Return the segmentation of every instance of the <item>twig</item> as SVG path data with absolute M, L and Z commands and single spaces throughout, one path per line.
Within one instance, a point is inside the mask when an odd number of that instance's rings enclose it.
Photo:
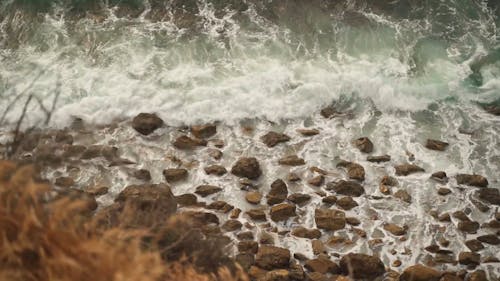
M 33 94 L 30 94 L 24 105 L 23 110 L 20 117 L 17 122 L 15 131 L 14 132 L 14 138 L 9 152 L 8 153 L 8 158 L 9 158 L 13 155 L 14 155 L 18 148 L 21 140 L 20 139 L 20 131 L 21 125 L 25 117 L 27 110 L 28 107 L 30 103 L 33 98 Z

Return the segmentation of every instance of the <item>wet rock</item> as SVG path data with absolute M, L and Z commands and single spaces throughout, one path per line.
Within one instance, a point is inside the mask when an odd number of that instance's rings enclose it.
M 462 221 L 470 221 L 470 220 L 467 215 L 466 215 L 464 211 L 455 211 L 452 215 L 453 217 L 458 219 Z
M 486 187 L 488 186 L 488 182 L 486 178 L 480 175 L 479 175 L 460 174 L 456 175 L 457 184 L 462 184 L 471 186 L 480 187 Z
M 391 156 L 387 155 L 383 155 L 379 156 L 369 156 L 367 157 L 367 161 L 370 162 L 378 163 L 387 162 L 391 161 Z
M 500 193 L 499 189 L 495 188 L 483 188 L 476 192 L 476 193 L 479 198 L 485 202 L 499 206 L 500 206 Z
M 477 241 L 478 240 L 484 243 L 494 245 L 499 245 L 500 243 L 500 238 L 498 238 L 498 236 L 491 234 L 487 235 L 484 235 L 477 237 Z
M 183 135 L 179 137 L 173 142 L 173 146 L 177 148 L 177 149 L 186 150 L 190 150 L 200 146 L 206 146 L 207 144 L 208 143 L 204 140 L 197 139 L 188 137 L 189 136 Z
M 297 129 L 296 131 L 302 135 L 308 137 L 316 135 L 320 133 L 320 131 L 316 129 Z
M 429 246 L 428 246 L 424 248 L 427 251 L 431 253 L 437 253 L 440 249 L 440 247 L 438 245 L 434 244 Z
M 221 188 L 216 186 L 208 185 L 203 185 L 196 187 L 195 193 L 203 197 L 206 197 L 213 194 L 220 192 L 223 189 Z
M 298 205 L 302 205 L 309 201 L 311 198 L 311 196 L 307 194 L 299 193 L 295 193 L 291 195 L 286 199 L 291 202 Z
M 445 183 L 448 182 L 448 178 L 446 173 L 443 171 L 440 171 L 433 173 L 430 178 L 436 181 L 441 183 Z
M 338 166 L 336 167 L 343 167 L 347 168 L 348 176 L 351 179 L 362 181 L 364 181 L 365 177 L 365 172 L 364 168 L 360 165 L 356 163 L 352 162 L 342 161 L 336 165 Z
M 215 125 L 211 124 L 206 124 L 204 125 L 200 125 L 192 126 L 191 128 L 191 132 L 193 135 L 194 136 L 199 139 L 204 139 L 209 138 L 216 134 L 217 132 L 217 128 Z
M 489 281 L 484 270 L 476 270 L 476 271 L 471 273 L 467 276 L 466 281 Z
M 55 180 L 55 185 L 60 187 L 67 188 L 68 188 L 75 185 L 75 182 L 73 178 L 69 177 L 60 177 Z
M 222 151 L 221 151 L 217 149 L 209 149 L 208 151 L 208 155 L 212 158 L 216 160 L 217 160 L 221 159 L 223 155 Z
M 280 221 L 284 221 L 290 218 L 291 217 L 296 216 L 296 209 L 295 205 L 291 204 L 284 203 L 282 204 L 276 205 L 271 207 L 270 214 L 271 219 L 276 222 Z
M 240 253 L 235 256 L 235 261 L 245 270 L 249 270 L 249 268 L 253 265 L 255 261 L 254 254 L 250 253 Z
M 441 222 L 451 222 L 451 218 L 449 214 L 450 213 L 444 213 L 440 215 L 436 218 Z
M 358 197 L 365 193 L 363 186 L 362 187 L 359 183 L 352 181 L 346 181 L 342 180 L 336 183 L 332 182 L 327 184 L 327 189 L 329 190 L 333 190 L 337 193 L 342 195 L 349 196 Z
M 145 169 L 141 169 L 134 171 L 132 174 L 133 177 L 139 180 L 146 181 L 150 181 L 151 179 L 151 175 L 149 171 Z
M 463 232 L 472 234 L 476 233 L 480 226 L 478 222 L 470 221 L 460 221 L 458 225 L 458 229 Z
M 428 139 L 426 143 L 425 147 L 432 150 L 443 151 L 449 146 L 449 143 L 437 140 L 429 139 Z
M 261 137 L 262 142 L 263 142 L 269 147 L 273 147 L 280 143 L 287 142 L 290 140 L 290 137 L 284 134 L 271 131 Z
M 228 220 L 222 225 L 222 229 L 229 232 L 235 231 L 241 229 L 242 225 L 242 224 L 240 221 L 236 220 Z
M 60 131 L 56 133 L 55 138 L 55 142 L 65 144 L 72 145 L 74 140 L 72 135 L 68 133 L 63 131 Z
M 271 188 L 267 196 L 266 197 L 268 206 L 269 205 L 273 205 L 281 203 L 287 198 L 288 194 L 288 190 L 286 184 L 283 180 L 279 179 L 277 179 L 271 184 Z
M 306 269 L 311 272 L 317 272 L 325 274 L 328 273 L 334 274 L 338 274 L 340 271 L 340 269 L 338 265 L 329 259 L 325 257 L 320 257 L 318 258 L 309 260 L 305 262 L 304 267 Z
M 86 193 L 88 194 L 96 197 L 101 196 L 108 193 L 109 188 L 106 186 L 101 185 L 97 185 L 92 187 L 91 187 L 85 190 Z
M 466 248 L 469 248 L 472 252 L 476 252 L 481 250 L 485 248 L 484 247 L 482 243 L 478 240 L 474 239 L 465 241 Z
M 315 221 L 318 228 L 333 231 L 342 229 L 346 226 L 345 214 L 344 212 L 332 209 L 315 209 Z
M 352 253 L 350 254 L 344 255 L 340 261 L 340 269 L 342 274 L 346 275 L 351 276 L 356 279 L 368 279 L 373 280 L 378 277 L 385 273 L 385 266 L 379 258 L 372 256 L 361 254 L 356 254 Z
M 266 219 L 266 215 L 264 211 L 265 210 L 259 209 L 253 209 L 246 212 L 246 213 L 252 220 L 259 221 L 265 221 Z
M 358 219 L 354 217 L 347 217 L 346 219 L 346 223 L 350 225 L 357 226 L 361 224 L 361 221 Z
M 236 208 L 232 210 L 230 214 L 230 218 L 233 219 L 237 219 L 241 213 L 242 212 L 241 209 L 237 208 Z
M 81 156 L 86 149 L 86 147 L 81 145 L 70 145 L 64 147 L 63 158 L 74 158 L 81 157 Z
M 221 176 L 227 173 L 227 172 L 226 168 L 220 165 L 212 165 L 205 167 L 204 170 L 207 175 L 212 175 Z
M 327 252 L 326 248 L 322 241 L 318 239 L 315 239 L 311 241 L 311 244 L 313 252 L 314 255 L 318 255 L 323 254 Z
M 290 266 L 289 273 L 290 271 L 290 278 L 293 280 L 300 281 L 305 280 L 304 270 L 303 269 L 301 265 L 297 263 L 292 263 Z
M 333 106 L 329 106 L 324 108 L 320 111 L 321 116 L 328 119 L 336 116 L 340 114 Z
M 411 266 L 404 270 L 404 271 L 400 277 L 400 281 L 439 281 L 441 277 L 442 273 L 432 268 L 427 267 L 419 264 L 416 265 L 412 266 Z
M 338 199 L 336 202 L 337 206 L 345 210 L 350 210 L 358 206 L 357 202 L 353 200 L 353 198 L 349 196 Z
M 447 273 L 445 273 L 441 278 L 439 281 L 463 281 L 463 279 L 455 275 Z
M 181 181 L 186 179 L 188 175 L 188 171 L 185 169 L 178 169 L 172 168 L 174 169 L 165 169 L 163 172 L 163 174 L 167 182 L 172 183 Z
M 329 196 L 324 197 L 322 200 L 323 203 L 330 204 L 332 205 L 336 203 L 337 199 L 337 197 L 333 195 L 329 195 Z
M 262 194 L 261 194 L 258 192 L 248 192 L 245 197 L 246 201 L 252 204 L 259 204 L 262 198 Z
M 484 213 L 486 213 L 491 209 L 487 205 L 479 201 L 472 198 L 470 198 L 471 203 L 480 211 Z
M 268 271 L 252 265 L 248 271 L 248 275 L 253 279 L 251 280 L 261 280 L 264 278 Z
M 384 176 L 381 181 L 380 184 L 388 186 L 396 186 L 398 185 L 398 181 L 394 177 L 388 176 Z
M 444 196 L 449 194 L 453 192 L 450 189 L 446 188 L 439 188 L 437 192 L 439 195 Z
M 176 195 L 176 200 L 179 205 L 182 206 L 194 206 L 198 204 L 196 195 L 189 193 L 188 194 L 184 194 L 177 196 Z
M 210 212 L 192 211 L 184 211 L 182 214 L 186 216 L 192 221 L 194 225 L 201 226 L 209 225 L 210 224 L 214 224 L 219 225 L 219 221 L 218 216 Z
M 389 223 L 384 225 L 384 229 L 392 234 L 396 236 L 401 236 L 406 234 L 406 229 L 395 224 Z
M 298 166 L 305 165 L 305 163 L 304 159 L 300 158 L 296 155 L 292 155 L 281 158 L 279 161 L 278 161 L 280 165 L 291 166 Z
M 479 265 L 480 263 L 480 255 L 476 253 L 470 252 L 461 252 L 459 255 L 458 260 L 460 264 L 467 265 Z
M 264 245 L 259 248 L 256 257 L 256 264 L 260 267 L 269 270 L 279 268 L 287 268 L 290 263 L 290 251 L 287 249 L 271 246 Z
M 362 137 L 354 141 L 354 146 L 358 148 L 361 152 L 366 153 L 370 153 L 372 152 L 374 147 L 373 144 L 370 139 L 366 137 Z
M 245 177 L 252 180 L 255 179 L 259 178 L 262 173 L 259 163 L 256 158 L 250 157 L 252 158 L 240 158 L 233 166 L 231 170 L 231 173 L 236 176 L 241 177 Z
M 425 172 L 426 171 L 422 168 L 413 164 L 401 164 L 403 165 L 399 165 L 395 166 L 396 174 L 396 175 L 401 176 L 406 176 L 415 173 L 421 172 Z
M 282 269 L 277 269 L 279 270 L 274 270 L 267 272 L 263 278 L 260 280 L 265 281 L 289 281 L 290 279 L 290 274 L 288 270 Z
M 322 185 L 323 185 L 324 181 L 324 179 L 325 179 L 323 175 L 319 175 L 319 176 L 314 177 L 308 180 L 308 184 L 318 187 Z
M 224 201 L 214 201 L 207 206 L 207 209 L 215 210 L 220 211 L 224 213 L 228 213 L 235 207 L 231 205 Z
M 287 180 L 291 182 L 296 182 L 301 180 L 300 176 L 295 173 L 291 172 L 293 173 L 289 173 L 287 177 Z
M 407 203 L 411 203 L 412 199 L 411 195 L 405 190 L 398 190 L 395 194 L 394 192 L 394 197 Z
M 295 228 L 294 228 L 291 233 L 294 236 L 302 238 L 313 239 L 319 239 L 321 236 L 321 231 L 317 229 L 308 229 L 304 227 L 300 226 Z
M 144 135 L 148 135 L 152 133 L 156 130 L 164 125 L 164 124 L 163 120 L 159 118 L 156 114 L 142 113 L 141 113 L 135 117 L 132 121 L 132 127 L 138 132 Z

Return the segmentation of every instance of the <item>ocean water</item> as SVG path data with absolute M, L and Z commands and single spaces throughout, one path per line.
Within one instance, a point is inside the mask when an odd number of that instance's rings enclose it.
M 286 177 L 289 170 L 276 165 L 277 159 L 291 153 L 304 157 L 308 166 L 317 166 L 333 172 L 328 181 L 344 177 L 344 172 L 335 167 L 340 159 L 358 162 L 364 166 L 367 174 L 364 185 L 368 194 L 377 196 L 380 177 L 394 174 L 393 164 L 408 162 L 408 152 L 415 154 L 415 163 L 425 168 L 428 173 L 399 178 L 400 186 L 411 194 L 414 203 L 406 205 L 391 198 L 377 201 L 369 197 L 358 199 L 359 206 L 347 214 L 360 217 L 370 237 L 380 233 L 381 222 L 367 219 L 375 209 L 381 219 L 410 226 L 408 241 L 399 241 L 389 236 L 382 236 L 387 246 L 381 254 L 385 262 L 393 261 L 392 248 L 402 253 L 411 247 L 412 253 L 399 256 L 405 266 L 424 261 L 424 247 L 441 235 L 452 241 L 450 248 L 457 253 L 465 249 L 463 242 L 476 236 L 463 234 L 450 224 L 440 224 L 429 215 L 429 211 L 449 212 L 472 208 L 471 218 L 484 223 L 492 219 L 495 208 L 483 214 L 468 201 L 475 189 L 460 191 L 453 179 L 446 186 L 455 192 L 445 199 L 436 194 L 436 184 L 428 180 L 430 172 L 444 170 L 451 176 L 457 173 L 477 173 L 487 177 L 491 187 L 499 188 L 500 173 L 500 118 L 483 110 L 481 104 L 500 103 L 500 66 L 499 17 L 490 2 L 477 0 L 405 1 L 381 1 L 377 4 L 361 1 L 237 1 L 225 4 L 217 1 L 199 0 L 180 5 L 177 1 L 165 1 L 160 10 L 155 1 L 144 1 L 142 10 L 133 17 L 122 17 L 122 9 L 109 8 L 81 17 L 56 4 L 47 12 L 33 14 L 14 9 L 7 1 L 2 7 L 0 30 L 0 110 L 2 131 L 15 125 L 29 96 L 33 95 L 23 126 L 65 128 L 77 117 L 89 124 L 100 125 L 127 120 L 141 112 L 156 112 L 170 127 L 218 121 L 219 137 L 226 142 L 222 164 L 228 167 L 241 155 L 257 156 L 266 174 L 259 184 L 265 194 L 273 180 Z M 165 160 L 169 154 L 199 162 L 200 167 L 213 163 L 211 158 L 173 150 L 169 144 L 178 132 L 171 127 L 157 138 L 143 139 L 133 132 L 125 122 L 114 131 L 96 129 L 97 136 L 79 140 L 85 144 L 116 144 L 125 157 L 152 171 L 154 181 L 161 181 L 161 169 L 175 165 Z M 197 184 L 210 183 L 226 187 L 220 198 L 244 209 L 252 208 L 244 200 L 242 191 L 234 190 L 234 178 L 213 179 L 200 172 L 190 175 L 189 181 L 173 188 L 176 194 L 192 192 Z M 368 135 L 375 145 L 374 155 L 388 154 L 392 156 L 392 163 L 376 165 L 366 162 L 366 156 L 352 147 L 351 140 Z M 270 149 L 260 143 L 259 137 L 269 130 L 280 130 L 292 136 L 291 144 Z M 123 168 L 112 168 L 111 193 L 99 199 L 106 205 L 129 181 Z M 451 144 L 446 152 L 431 151 L 423 147 L 427 138 L 443 139 Z M 308 243 L 288 236 L 280 244 L 310 254 Z M 103 171 L 90 166 L 78 176 L 82 186 L 93 181 Z M 346 115 L 326 120 L 319 115 L 320 109 L 332 104 Z M 321 203 L 317 198 L 303 210 L 306 215 L 301 223 L 314 228 L 313 209 Z M 365 239 L 335 251 L 341 253 L 352 251 L 371 252 Z M 303 139 L 295 130 L 304 126 L 321 129 L 321 134 L 311 139 Z M 481 254 L 500 257 L 497 246 L 490 246 Z M 498 263 L 482 265 L 492 274 L 500 274 Z M 290 186 L 296 192 L 314 192 L 308 185 Z M 250 123 L 256 129 L 250 134 L 242 132 L 238 126 Z M 54 110 L 50 123 L 46 124 L 46 108 Z M 295 170 L 305 178 L 311 176 L 303 167 Z M 445 231 L 436 234 L 436 226 L 445 227 Z M 338 235 L 352 237 L 347 230 Z M 478 235 L 490 233 L 482 229 Z

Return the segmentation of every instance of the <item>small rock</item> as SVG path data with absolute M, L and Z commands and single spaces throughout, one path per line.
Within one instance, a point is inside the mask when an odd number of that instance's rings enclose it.
M 476 233 L 480 226 L 479 223 L 472 221 L 460 221 L 458 225 L 458 229 L 463 232 L 472 234 Z
M 443 151 L 449 146 L 449 143 L 437 140 L 429 139 L 428 139 L 426 143 L 425 147 L 432 150 Z
M 60 187 L 67 188 L 71 187 L 71 186 L 75 185 L 75 182 L 73 178 L 69 177 L 60 177 L 55 180 L 55 185 Z
M 480 187 L 486 187 L 488 186 L 488 182 L 486 178 L 480 175 L 459 174 L 455 176 L 458 184 L 462 184 L 471 186 Z
M 207 206 L 207 209 L 216 210 L 220 211 L 224 213 L 228 213 L 235 207 L 231 205 L 224 201 L 214 201 Z
M 448 178 L 445 172 L 443 171 L 440 171 L 433 173 L 430 178 L 436 181 L 441 183 L 445 183 L 448 182 Z
M 459 263 L 465 265 L 479 265 L 480 263 L 480 255 L 476 253 L 470 252 L 461 252 L 458 259 Z
M 217 128 L 215 125 L 211 124 L 206 124 L 204 125 L 200 125 L 192 126 L 191 128 L 191 132 L 193 135 L 194 136 L 199 139 L 204 139 L 209 138 L 216 134 L 217 132 Z
M 282 204 L 276 205 L 271 207 L 270 214 L 271 219 L 276 222 L 280 221 L 284 221 L 290 218 L 291 217 L 296 216 L 296 211 L 295 213 L 296 208 L 295 205 L 291 204 L 284 203 Z
M 365 177 L 365 172 L 364 168 L 360 165 L 356 163 L 344 161 L 342 161 L 336 166 L 339 167 L 347 167 L 348 177 L 351 179 L 362 181 L 364 181 Z
M 317 272 L 325 274 L 328 273 L 335 274 L 339 274 L 340 270 L 339 266 L 331 260 L 324 257 L 320 257 L 318 258 L 309 260 L 305 262 L 304 267 L 306 269 L 311 272 Z
M 227 172 L 226 168 L 220 165 L 212 165 L 204 168 L 205 173 L 208 175 L 212 175 L 221 176 L 227 173 Z
M 233 166 L 231 170 L 231 173 L 236 176 L 241 177 L 245 177 L 249 179 L 255 179 L 259 178 L 262 173 L 260 166 L 257 160 L 258 159 L 251 157 L 253 158 L 240 158 Z
M 374 147 L 373 144 L 370 139 L 366 137 L 362 137 L 354 141 L 354 146 L 358 148 L 361 152 L 366 153 L 370 153 L 372 152 Z
M 140 169 L 135 171 L 134 171 L 132 175 L 135 178 L 139 180 L 146 181 L 150 181 L 151 179 L 151 175 L 149 171 L 145 169 Z
M 500 206 L 500 190 L 496 188 L 482 188 L 476 193 L 479 198 L 484 201 L 488 203 Z
M 412 199 L 411 195 L 406 191 L 404 190 L 398 190 L 394 195 L 394 197 L 399 199 L 407 203 L 411 203 Z
M 188 194 L 184 194 L 177 196 L 176 195 L 176 200 L 179 205 L 182 206 L 194 206 L 198 204 L 196 195 L 189 193 Z
M 164 123 L 162 119 L 161 119 L 155 114 L 143 113 L 141 113 L 135 117 L 132 121 L 132 127 L 138 132 L 144 135 L 148 135 L 152 133 L 157 129 L 163 126 Z
M 439 281 L 441 277 L 442 273 L 436 270 L 419 264 L 416 265 L 412 266 L 411 266 L 405 269 L 404 271 L 400 277 L 400 281 Z
M 279 268 L 287 268 L 290 263 L 290 251 L 287 249 L 271 246 L 262 245 L 259 249 L 255 260 L 257 265 L 262 268 L 269 270 Z
M 266 215 L 264 211 L 265 210 L 257 209 L 253 209 L 246 212 L 246 213 L 252 220 L 259 221 L 265 221 L 266 219 Z
M 235 256 L 235 261 L 245 270 L 249 270 L 252 265 L 253 265 L 255 261 L 254 254 L 250 253 L 240 253 Z
M 223 229 L 226 231 L 230 232 L 241 229 L 242 225 L 242 224 L 240 221 L 232 219 L 227 221 L 222 225 L 222 229 Z
M 323 254 L 327 252 L 326 248 L 322 241 L 318 239 L 315 239 L 311 241 L 311 244 L 313 252 L 314 255 L 318 255 Z
M 453 217 L 458 219 L 462 221 L 470 221 L 470 220 L 467 215 L 466 215 L 464 211 L 456 211 L 452 214 L 453 216 Z
M 333 106 L 329 106 L 324 108 L 320 111 L 321 116 L 328 119 L 337 116 L 339 114 L 340 114 Z
M 345 213 L 343 212 L 332 209 L 315 209 L 315 221 L 318 228 L 332 231 L 339 230 L 344 228 L 346 223 L 345 217 Z
M 319 239 L 321 236 L 321 231 L 317 229 L 308 229 L 304 227 L 300 226 L 301 227 L 294 228 L 291 233 L 294 236 L 302 238 L 313 239 Z
M 489 281 L 484 270 L 476 270 L 476 271 L 471 273 L 468 275 L 466 280 L 469 281 Z
M 489 235 L 484 235 L 477 237 L 477 241 L 478 240 L 484 243 L 494 245 L 499 245 L 500 243 L 500 239 L 495 235 L 491 234 Z
M 449 194 L 453 192 L 450 189 L 446 188 L 439 188 L 437 193 L 442 196 L 448 195 Z
M 395 224 L 389 223 L 384 225 L 384 229 L 389 232 L 396 236 L 401 236 L 406 234 L 406 229 Z
M 266 195 L 268 205 L 273 205 L 281 203 L 285 200 L 286 200 L 288 193 L 287 185 L 286 184 L 283 180 L 279 179 L 277 179 L 271 184 L 271 188 L 267 196 Z
M 311 185 L 318 187 L 322 185 L 323 185 L 324 181 L 324 179 L 325 179 L 323 175 L 319 175 L 319 176 L 314 177 L 308 180 L 308 183 Z
M 381 181 L 380 184 L 388 186 L 392 186 L 393 187 L 398 185 L 398 181 L 394 177 L 388 176 L 384 176 Z
M 307 194 L 299 193 L 295 193 L 291 195 L 286 199 L 291 202 L 298 205 L 302 205 L 309 201 L 311 198 L 311 196 Z
M 262 194 L 258 192 L 248 192 L 245 197 L 246 201 L 252 204 L 259 204 L 262 198 Z
M 324 197 L 322 200 L 323 203 L 330 204 L 332 205 L 336 203 L 337 199 L 337 197 L 333 195 L 329 195 L 329 196 Z
M 367 159 L 368 162 L 372 162 L 376 163 L 387 162 L 391 161 L 391 156 L 387 155 L 384 155 L 380 156 L 368 156 Z
M 217 160 L 221 159 L 223 155 L 222 151 L 221 151 L 217 149 L 209 149 L 208 151 L 208 155 L 212 158 L 216 160 Z
M 358 219 L 354 217 L 347 217 L 346 220 L 347 224 L 355 226 L 357 226 L 361 224 L 361 221 Z
M 328 183 L 327 185 L 327 189 L 330 190 L 330 189 L 335 191 L 336 193 L 347 196 L 359 197 L 360 196 L 365 193 L 363 186 L 362 187 L 359 183 L 352 181 L 348 181 L 340 180 L 339 182 L 335 183 Z
M 197 139 L 191 138 L 185 135 L 183 135 L 179 137 L 173 142 L 173 146 L 177 148 L 177 149 L 186 150 L 190 150 L 196 148 L 194 147 L 202 146 L 206 146 L 208 143 L 204 140 Z
M 290 137 L 284 134 L 271 131 L 261 137 L 261 140 L 269 147 L 273 147 L 280 143 L 284 142 L 288 142 L 290 139 Z
M 305 165 L 305 163 L 304 159 L 300 158 L 296 155 L 290 155 L 292 156 L 287 156 L 282 158 L 278 161 L 280 165 L 291 166 L 298 166 Z
M 241 213 L 241 209 L 237 208 L 236 208 L 232 210 L 230 216 L 231 219 L 237 219 Z
M 297 129 L 296 131 L 302 135 L 307 137 L 316 135 L 320 133 L 320 131 L 316 129 Z
M 108 193 L 108 187 L 100 185 L 95 185 L 97 186 L 94 186 L 85 190 L 86 193 L 93 196 L 100 196 Z
M 287 177 L 287 180 L 291 182 L 296 182 L 301 180 L 300 176 L 295 173 L 291 172 L 293 173 L 289 173 Z
M 413 164 L 404 164 L 396 166 L 395 165 L 396 175 L 401 176 L 406 176 L 415 173 L 420 172 L 424 172 L 426 171 L 422 168 Z
M 356 279 L 368 279 L 373 280 L 378 277 L 382 275 L 386 272 L 385 267 L 381 260 L 377 257 L 361 254 L 356 254 L 352 253 L 350 254 L 344 255 L 340 261 L 340 269 L 342 274 L 351 276 Z
M 251 253 L 256 254 L 258 250 L 259 246 L 259 245 L 256 241 L 246 240 L 238 243 L 237 247 L 239 252 L 242 253 Z
M 279 269 L 277 270 L 273 270 L 266 273 L 262 280 L 263 281 L 289 281 L 290 279 L 290 272 L 287 270 L 283 269 Z
M 357 202 L 353 200 L 353 198 L 349 196 L 345 197 L 344 197 L 337 200 L 336 204 L 341 208 L 345 210 L 350 210 L 358 206 Z
M 443 213 L 445 214 L 442 214 L 438 216 L 438 220 L 442 222 L 450 222 L 451 220 L 451 218 L 449 214 L 447 213 Z
M 465 241 L 465 245 L 473 252 L 476 252 L 481 250 L 485 248 L 484 247 L 482 243 L 478 240 L 474 239 L 470 240 Z
M 167 182 L 172 183 L 181 181 L 186 179 L 188 175 L 188 171 L 185 169 L 165 169 L 163 172 L 163 174 Z
M 216 186 L 208 185 L 202 185 L 197 187 L 195 193 L 203 197 L 206 197 L 212 194 L 214 194 L 219 192 L 223 189 L 221 188 Z

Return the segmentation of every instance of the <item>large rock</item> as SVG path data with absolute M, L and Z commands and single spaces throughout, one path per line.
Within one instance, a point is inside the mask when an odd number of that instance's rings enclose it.
M 477 196 L 482 200 L 491 204 L 493 204 L 499 206 L 500 206 L 500 190 L 496 188 L 482 188 L 484 189 L 480 189 L 477 193 Z
M 437 140 L 429 139 L 428 139 L 426 143 L 425 147 L 432 150 L 443 151 L 449 146 L 449 143 Z
M 351 276 L 356 279 L 368 279 L 373 280 L 379 276 L 383 275 L 385 273 L 385 269 L 384 265 L 380 259 L 376 257 L 362 254 L 357 254 L 352 253 L 350 254 L 344 255 L 340 261 L 340 269 L 343 274 Z
M 247 158 L 243 157 L 238 160 L 233 166 L 231 170 L 231 173 L 239 177 L 245 177 L 249 179 L 255 179 L 259 178 L 262 173 L 259 163 L 256 158 L 250 157 L 252 158 Z
M 333 231 L 342 229 L 345 227 L 346 223 L 345 213 L 341 211 L 332 209 L 315 209 L 315 218 L 316 226 L 321 229 L 329 230 Z
M 286 183 L 282 180 L 281 179 L 277 179 L 271 184 L 271 188 L 267 196 L 266 195 L 268 205 L 273 205 L 281 203 L 286 199 L 288 195 L 288 191 Z
M 361 196 L 365 192 L 363 186 L 362 187 L 359 183 L 352 181 L 346 181 L 342 180 L 336 183 L 332 182 L 327 184 L 327 189 L 329 190 L 333 190 L 337 193 L 343 195 L 357 197 Z
M 207 145 L 207 141 L 200 139 L 191 138 L 185 135 L 183 135 L 179 137 L 173 142 L 174 147 L 178 149 L 184 150 L 188 150 L 193 149 L 199 146 L 205 146 Z
M 460 174 L 456 175 L 457 184 L 462 184 L 471 186 L 480 187 L 487 187 L 488 185 L 488 180 L 484 177 L 480 175 L 479 175 Z
M 196 125 L 191 127 L 191 132 L 196 138 L 201 139 L 209 138 L 217 133 L 217 129 L 215 125 L 211 124 L 206 124 L 204 125 Z
M 420 172 L 424 172 L 426 171 L 422 168 L 416 165 L 412 164 L 401 164 L 403 165 L 399 165 L 395 166 L 396 174 L 396 175 L 401 176 L 406 176 L 415 173 Z
M 261 137 L 261 140 L 269 147 L 273 147 L 280 143 L 284 142 L 288 142 L 290 139 L 290 137 L 285 134 L 275 132 L 271 131 Z
M 436 270 L 419 264 L 416 265 L 412 266 L 411 266 L 406 269 L 400 277 L 400 281 L 439 281 L 441 277 L 442 273 Z
M 175 168 L 171 169 L 165 169 L 163 172 L 163 174 L 167 182 L 172 183 L 184 180 L 186 179 L 188 175 L 188 171 L 186 169 L 178 168 Z
M 290 263 L 290 251 L 287 249 L 271 246 L 262 245 L 259 249 L 257 253 L 255 261 L 258 266 L 264 269 L 270 270 L 274 269 L 283 268 L 287 268 Z
M 155 114 L 143 113 L 141 113 L 135 117 L 132 122 L 132 127 L 138 132 L 144 135 L 148 135 L 152 133 L 157 129 L 163 126 L 164 123 L 162 119 L 161 119 Z
M 296 216 L 296 209 L 295 205 L 286 203 L 281 204 L 277 205 L 271 207 L 270 214 L 271 219 L 276 222 L 280 221 L 284 221 L 290 218 L 291 217 Z
M 362 137 L 354 141 L 354 144 L 361 152 L 366 153 L 370 153 L 372 152 L 374 147 L 373 144 L 370 139 L 366 137 Z

